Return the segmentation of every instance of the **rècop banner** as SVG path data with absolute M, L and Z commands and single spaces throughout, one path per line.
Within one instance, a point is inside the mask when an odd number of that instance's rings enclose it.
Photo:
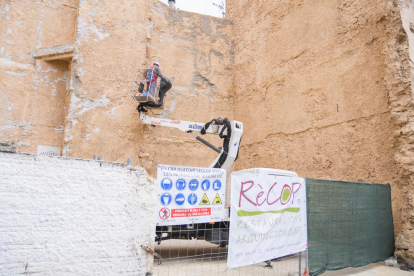
M 231 205 L 229 243 L 227 267 L 232 268 L 253 264 L 304 251 L 307 246 L 306 193 L 305 182 L 303 178 L 249 173 L 233 172 L 231 176 Z

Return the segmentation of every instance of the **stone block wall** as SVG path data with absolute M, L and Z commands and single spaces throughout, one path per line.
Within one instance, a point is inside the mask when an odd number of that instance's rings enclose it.
M 388 11 L 387 3 L 356 1 L 229 1 L 229 17 L 233 20 L 232 33 L 235 40 L 235 62 L 233 71 L 236 81 L 236 101 L 235 110 L 237 118 L 245 123 L 242 150 L 247 156 L 238 162 L 237 169 L 247 168 L 250 163 L 260 161 L 262 166 L 296 170 L 299 175 L 331 179 L 387 183 L 395 179 L 393 124 L 387 100 L 387 91 L 384 80 L 386 64 L 382 49 L 387 40 L 382 31 L 387 27 L 386 20 L 381 19 Z M 247 3 L 254 3 L 247 9 Z
M 413 39 L 414 29 L 412 1 L 294 0 L 227 0 L 227 19 L 221 19 L 175 10 L 158 1 L 128 0 L 115 2 L 82 0 L 46 1 L 12 1 L 0 4 L 0 84 L 0 138 L 18 143 L 18 152 L 35 153 L 38 144 L 61 147 L 66 157 L 90 158 L 94 155 L 104 156 L 105 160 L 124 162 L 129 158 L 155 176 L 157 163 L 207 167 L 217 154 L 200 144 L 192 137 L 174 130 L 142 125 L 135 109 L 137 104 L 130 96 L 136 69 L 146 67 L 156 61 L 160 62 L 162 73 L 172 80 L 173 87 L 167 95 L 164 112 L 160 118 L 204 122 L 221 116 L 244 122 L 244 131 L 239 158 L 231 170 L 253 167 L 269 167 L 296 171 L 300 176 L 318 178 L 391 184 L 396 234 L 403 230 L 397 239 L 398 253 L 405 258 L 414 260 L 413 233 L 414 217 L 412 200 L 413 166 L 412 139 L 413 133 Z M 67 44 L 74 49 L 69 59 L 50 61 L 38 57 L 45 47 L 52 47 Z M 214 137 L 209 140 L 220 146 L 220 139 Z
M 69 87 L 70 67 L 68 60 L 59 60 L 46 62 L 42 60 L 36 60 L 35 55 L 41 48 L 73 43 L 75 39 L 75 31 L 77 12 L 77 0 L 49 1 L 39 1 L 14 0 L 0 2 L 0 54 L 0 139 L 18 143 L 20 152 L 36 153 L 38 145 L 46 145 L 58 147 L 63 147 L 63 127 L 65 119 L 65 108 L 66 94 Z
M 228 16 L 233 20 L 232 33 L 235 42 L 235 61 L 233 70 L 236 83 L 236 94 L 235 116 L 244 123 L 245 132 L 241 149 L 244 158 L 237 163 L 237 169 L 249 168 L 253 162 L 262 166 L 296 171 L 301 176 L 340 180 L 391 184 L 396 231 L 401 230 L 401 193 L 397 187 L 398 169 L 395 160 L 396 149 L 394 136 L 395 126 L 389 104 L 389 90 L 387 86 L 388 43 L 392 38 L 384 31 L 390 29 L 395 15 L 391 2 L 385 1 L 275 1 L 243 1 L 229 0 Z M 396 37 L 396 29 L 390 32 Z
M 388 30 L 390 38 L 388 42 L 388 70 L 387 86 L 389 90 L 389 101 L 396 128 L 394 132 L 394 136 L 396 143 L 397 153 L 395 157 L 399 170 L 399 177 L 397 181 L 402 195 L 398 201 L 401 202 L 402 210 L 402 230 L 396 235 L 396 255 L 401 259 L 411 264 L 414 264 L 414 195 L 413 191 L 414 183 L 414 175 L 413 160 L 414 152 L 413 145 L 414 127 L 413 123 L 414 117 L 414 102 L 413 97 L 414 85 L 414 4 L 411 0 L 399 1 L 399 5 L 394 5 L 394 14 L 393 27 Z
M 144 275 L 151 270 L 153 257 L 141 248 L 140 245 L 151 245 L 155 235 L 155 220 L 157 195 L 155 183 L 142 168 L 107 162 L 0 152 L 0 238 L 1 242 L 0 259 L 0 275 L 34 274 L 45 275 Z
M 412 171 L 413 158 L 412 141 L 413 79 L 412 42 L 414 29 L 412 19 L 413 10 L 412 1 L 328 1 L 324 0 L 302 1 L 266 1 L 228 0 L 228 18 L 233 21 L 231 32 L 235 47 L 235 59 L 233 69 L 235 80 L 235 117 L 244 122 L 244 132 L 241 150 L 244 158 L 237 162 L 236 169 L 248 168 L 252 164 L 296 171 L 299 175 L 318 178 L 391 184 L 394 224 L 397 237 L 397 255 L 412 263 L 414 259 Z
M 62 1 L 11 1 L 1 6 L 0 20 L 0 32 L 4 38 L 0 43 L 0 79 L 0 106 L 3 114 L 0 118 L 0 135 L 2 139 L 19 143 L 19 152 L 36 153 L 38 145 L 61 147 L 64 156 L 90 158 L 94 155 L 104 156 L 105 160 L 126 162 L 127 158 L 132 158 L 132 164 L 143 166 L 154 176 L 157 163 L 172 163 L 182 165 L 208 166 L 215 158 L 216 153 L 198 143 L 194 138 L 175 130 L 152 128 L 141 124 L 136 110 L 137 104 L 130 95 L 137 68 L 147 68 L 155 61 L 160 62 L 162 73 L 171 79 L 173 87 L 167 95 L 163 117 L 179 120 L 206 122 L 219 117 L 233 119 L 233 95 L 234 80 L 231 73 L 231 65 L 233 58 L 233 46 L 229 34 L 230 21 L 172 9 L 158 1 L 131 0 L 119 2 L 66 0 Z M 221 140 L 211 136 L 210 141 L 221 147 Z M 58 54 L 62 48 L 71 49 L 70 53 Z
M 216 158 L 216 153 L 198 142 L 192 137 L 177 130 L 150 127 L 141 123 L 136 108 L 138 104 L 131 98 L 131 91 L 137 68 L 145 68 L 158 60 L 163 74 L 172 80 L 173 87 L 167 94 L 164 113 L 160 118 L 201 122 L 206 122 L 219 117 L 233 119 L 233 79 L 231 74 L 232 44 L 228 34 L 229 21 L 172 9 L 158 1 L 136 1 L 128 0 L 120 3 L 80 1 L 76 41 L 76 49 L 72 63 L 72 76 L 70 84 L 70 104 L 64 130 L 64 156 L 91 158 L 94 154 L 104 156 L 105 160 L 122 161 L 132 158 L 132 164 L 138 164 L 146 168 L 150 174 L 155 175 L 156 163 L 197 166 L 208 166 Z M 213 136 L 210 141 L 221 147 L 221 140 Z

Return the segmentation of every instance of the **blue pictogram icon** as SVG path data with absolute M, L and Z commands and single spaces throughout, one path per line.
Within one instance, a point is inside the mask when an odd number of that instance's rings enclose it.
M 221 189 L 221 182 L 218 180 L 217 180 L 213 182 L 213 188 L 216 192 L 217 191 Z
M 172 198 L 171 194 L 167 193 L 165 193 L 161 195 L 160 200 L 162 205 L 167 206 L 171 203 L 172 199 Z
M 197 195 L 195 193 L 191 193 L 188 197 L 188 200 L 189 204 L 193 205 L 197 203 Z
M 180 193 L 176 195 L 175 200 L 175 201 L 177 205 L 183 205 L 185 201 L 185 196 L 181 193 Z
M 207 191 L 210 187 L 210 181 L 206 179 L 206 180 L 203 181 L 201 185 L 201 187 L 203 191 Z
M 162 179 L 161 183 L 160 183 L 163 190 L 170 190 L 172 188 L 173 184 L 172 180 L 168 178 L 163 178 L 165 179 Z
M 192 191 L 198 190 L 197 189 L 199 185 L 199 183 L 197 179 L 192 179 L 189 183 L 189 189 Z
M 184 190 L 186 186 L 186 181 L 183 179 L 178 179 L 176 182 L 176 186 L 178 190 Z

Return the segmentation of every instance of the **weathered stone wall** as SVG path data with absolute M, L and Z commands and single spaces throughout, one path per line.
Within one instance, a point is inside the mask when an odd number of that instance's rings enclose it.
M 290 1 L 289 5 L 278 1 L 266 1 L 261 5 L 255 5 L 248 9 L 243 6 L 243 1 L 230 1 L 229 17 L 234 18 L 235 51 L 236 105 L 236 114 L 245 124 L 246 133 L 243 138 L 243 148 L 253 154 L 261 147 L 267 152 L 271 148 L 273 154 L 260 160 L 262 164 L 287 169 L 294 169 L 302 176 L 341 178 L 355 181 L 361 178 L 366 182 L 391 181 L 393 176 L 392 123 L 390 118 L 384 81 L 385 67 L 381 53 L 383 40 L 380 34 L 385 26 L 379 22 L 386 9 L 373 3 L 340 3 L 329 1 Z M 387 160 L 377 161 L 379 154 L 389 156 Z M 376 135 L 380 128 L 384 135 Z M 365 21 L 356 19 L 365 16 Z M 255 18 L 254 22 L 245 18 Z M 245 158 L 246 163 L 252 162 Z
M 235 61 L 234 65 L 236 98 L 235 117 L 245 123 L 242 150 L 244 158 L 237 163 L 236 169 L 247 168 L 253 163 L 263 166 L 295 170 L 302 176 L 370 182 L 391 183 L 395 229 L 397 236 L 397 255 L 410 262 L 414 262 L 413 206 L 412 139 L 413 85 L 413 61 L 409 57 L 414 55 L 414 13 L 411 1 L 288 1 L 241 1 L 229 0 L 229 18 L 234 20 L 232 35 L 235 41 Z
M 0 33 L 2 38 L 0 44 L 0 139 L 18 142 L 20 151 L 27 152 L 36 152 L 38 144 L 62 147 L 63 138 L 64 110 L 66 92 L 69 82 L 69 63 L 65 61 L 56 61 L 46 62 L 33 58 L 40 48 L 70 43 L 74 41 L 77 11 L 77 0 L 49 1 L 29 1 L 15 0 L 15 1 L 0 1 Z
M 396 255 L 409 263 L 414 264 L 414 195 L 413 191 L 414 181 L 413 158 L 414 154 L 412 145 L 413 141 L 414 129 L 413 123 L 414 117 L 414 104 L 413 97 L 414 87 L 413 83 L 414 77 L 414 7 L 412 1 L 404 0 L 392 6 L 392 15 L 387 33 L 389 35 L 387 49 L 388 56 L 387 81 L 387 85 L 390 107 L 395 123 L 394 137 L 397 150 L 396 160 L 399 170 L 399 176 L 397 182 L 401 190 L 402 196 L 398 201 L 402 203 L 402 231 L 397 235 L 396 242 Z
M 162 117 L 180 120 L 206 122 L 219 116 L 232 118 L 233 110 L 233 100 L 231 96 L 233 81 L 231 75 L 232 45 L 227 33 L 229 22 L 211 17 L 174 10 L 157 1 L 130 1 L 119 3 L 81 1 L 80 5 L 76 41 L 76 50 L 72 64 L 72 77 L 70 87 L 70 105 L 65 128 L 64 155 L 85 158 L 91 158 L 95 154 L 110 160 L 126 162 L 127 158 L 132 158 L 132 163 L 143 165 L 150 173 L 155 174 L 156 163 L 168 163 L 182 165 L 208 166 L 215 158 L 216 153 L 205 147 L 190 136 L 171 129 L 155 128 L 141 123 L 136 110 L 137 104 L 131 97 L 131 89 L 137 68 L 145 68 L 155 61 L 159 62 L 163 74 L 172 80 L 173 86 L 166 98 L 166 109 Z M 212 140 L 221 143 L 217 139 Z
M 15 1 L 0 4 L 0 139 L 18 142 L 20 152 L 36 152 L 37 144 L 63 147 L 63 156 L 89 158 L 95 155 L 102 156 L 107 160 L 124 162 L 131 157 L 133 164 L 142 166 L 154 176 L 157 163 L 207 167 L 217 154 L 200 144 L 192 137 L 174 130 L 143 125 L 139 120 L 135 102 L 130 95 L 136 69 L 146 67 L 156 61 L 160 62 L 162 73 L 172 80 L 173 87 L 167 95 L 163 118 L 204 122 L 221 116 L 244 122 L 244 132 L 239 158 L 233 168 L 266 167 L 292 170 L 305 177 L 384 183 L 390 183 L 392 187 L 393 208 L 396 233 L 401 233 L 397 238 L 397 253 L 408 260 L 414 260 L 414 235 L 411 230 L 414 223 L 412 151 L 413 92 L 414 20 L 412 1 L 292 0 L 228 0 L 228 20 L 173 10 L 156 0 L 127 0 L 118 2 L 79 0 L 53 1 Z M 73 43 L 74 54 L 72 60 L 46 61 L 38 57 L 43 48 Z M 220 140 L 213 136 L 213 143 L 219 144 Z
M 0 153 L 0 226 L 1 238 L 0 263 L 0 275 L 38 274 L 43 275 L 144 275 L 152 269 L 153 256 L 142 249 L 141 245 L 153 246 L 155 222 L 157 191 L 155 183 L 142 168 L 107 162 L 56 157 L 48 157 L 24 154 Z
M 229 17 L 234 21 L 232 34 L 235 41 L 235 60 L 234 69 L 236 98 L 235 117 L 244 123 L 245 131 L 241 148 L 243 158 L 237 164 L 237 169 L 248 168 L 252 165 L 292 170 L 304 177 L 383 183 L 393 184 L 394 216 L 397 231 L 402 227 L 398 199 L 401 195 L 396 187 L 397 169 L 395 164 L 394 127 L 388 104 L 385 79 L 387 65 L 383 50 L 388 38 L 384 33 L 387 27 L 388 2 L 368 1 L 243 1 L 229 0 Z

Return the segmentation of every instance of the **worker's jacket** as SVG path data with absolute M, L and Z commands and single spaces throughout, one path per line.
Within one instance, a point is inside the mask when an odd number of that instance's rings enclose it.
M 153 65 L 149 67 L 148 68 L 146 73 L 147 85 L 152 84 L 157 82 L 157 78 L 160 77 L 162 77 L 162 75 L 161 71 L 158 66 L 154 65 Z

